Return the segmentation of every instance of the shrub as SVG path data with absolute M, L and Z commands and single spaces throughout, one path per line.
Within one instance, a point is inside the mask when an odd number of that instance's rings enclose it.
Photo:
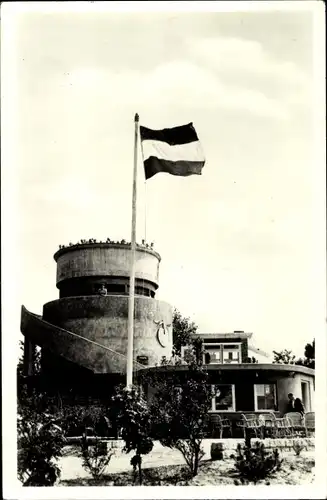
M 276 448 L 272 453 L 266 451 L 263 443 L 256 442 L 255 446 L 251 447 L 246 444 L 243 450 L 241 444 L 238 444 L 236 457 L 232 455 L 235 460 L 235 466 L 240 475 L 241 482 L 248 481 L 256 483 L 260 480 L 265 478 L 280 469 L 282 461 L 279 457 L 279 453 Z
M 80 405 L 71 405 L 63 408 L 62 412 L 63 422 L 63 426 L 66 436 L 79 436 L 83 435 L 87 427 L 91 428 L 96 435 L 101 436 L 108 436 L 110 431 L 110 425 L 106 415 L 106 408 L 98 405 L 91 405 L 87 407 Z
M 294 441 L 292 446 L 294 451 L 295 451 L 296 456 L 300 456 L 301 451 L 305 448 L 305 444 L 302 442 L 298 440 Z
M 114 452 L 112 450 L 108 451 L 106 446 L 96 434 L 94 429 L 89 428 L 85 431 L 91 431 L 91 433 L 94 438 L 91 445 L 88 443 L 87 436 L 87 432 L 84 433 L 81 440 L 81 444 L 83 461 L 83 467 L 89 472 L 90 472 L 94 480 L 98 481 L 101 477 L 105 469 L 109 464 L 111 458 Z
M 184 381 L 178 386 L 173 374 L 166 373 L 155 375 L 152 384 L 157 388 L 151 408 L 153 436 L 160 441 L 162 445 L 180 450 L 193 477 L 197 475 L 200 460 L 204 455 L 201 445 L 206 432 L 205 425 L 211 403 L 212 394 L 207 380 L 208 376 L 203 367 L 195 362 L 191 362 L 188 367 L 189 371 Z
M 181 313 L 176 309 L 174 310 L 173 319 L 173 354 L 177 355 L 181 355 L 181 347 L 192 343 L 192 335 L 196 333 L 197 327 L 194 322 L 191 322 L 190 318 L 183 317 Z
M 35 392 L 30 395 L 25 397 L 21 397 L 18 407 L 18 421 L 17 425 L 18 437 L 18 477 L 24 486 L 52 486 L 60 476 L 60 470 L 56 462 L 61 455 L 62 448 L 65 444 L 64 434 L 59 420 L 46 411 L 47 402 L 45 397 L 41 394 Z
M 134 483 L 136 482 L 137 472 L 138 470 L 139 484 L 142 484 L 142 455 L 148 454 L 153 449 L 153 441 L 150 435 L 150 412 L 138 389 L 134 387 L 129 390 L 125 388 L 119 388 L 112 399 L 117 412 L 117 423 L 121 430 L 121 436 L 125 443 L 123 450 L 126 454 L 134 450 L 135 454 L 131 459 L 131 464 L 133 468 L 134 476 Z

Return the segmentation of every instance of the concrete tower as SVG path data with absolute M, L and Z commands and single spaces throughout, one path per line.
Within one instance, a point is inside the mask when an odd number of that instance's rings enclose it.
M 43 307 L 43 316 L 37 316 L 22 306 L 21 330 L 28 343 L 39 345 L 42 349 L 43 366 L 47 366 L 47 357 L 59 357 L 89 370 L 94 374 L 125 373 L 126 369 L 130 255 L 131 245 L 123 241 L 119 243 L 84 243 L 61 248 L 55 253 L 54 258 L 57 264 L 57 274 L 56 285 L 59 290 L 59 299 L 46 303 Z M 143 367 L 140 365 L 154 366 L 160 362 L 163 356 L 170 357 L 172 350 L 172 308 L 168 303 L 154 299 L 159 283 L 159 273 L 160 255 L 151 248 L 144 245 L 137 245 L 136 254 L 134 339 L 134 351 L 135 369 Z M 32 363 L 30 357 L 26 362 L 27 367 Z M 26 356 L 33 350 L 25 348 Z

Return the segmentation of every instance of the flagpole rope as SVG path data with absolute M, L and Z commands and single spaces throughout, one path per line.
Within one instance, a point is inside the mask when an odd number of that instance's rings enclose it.
M 146 179 L 144 182 L 144 200 L 145 198 L 144 205 L 144 237 L 146 243 L 147 241 L 147 192 Z
M 147 241 L 147 193 L 146 178 L 144 181 L 144 239 L 146 243 Z M 140 140 L 141 151 L 143 166 L 143 171 L 144 169 L 144 154 L 142 140 Z
M 147 192 L 146 177 L 144 180 L 144 238 L 145 244 L 147 241 Z M 140 138 L 140 142 L 142 161 L 143 165 L 142 167 L 143 172 L 144 170 L 144 154 L 143 145 L 141 137 Z M 145 287 L 145 283 L 144 278 L 142 278 L 142 282 L 143 292 L 144 294 Z M 145 331 L 145 326 L 144 329 Z

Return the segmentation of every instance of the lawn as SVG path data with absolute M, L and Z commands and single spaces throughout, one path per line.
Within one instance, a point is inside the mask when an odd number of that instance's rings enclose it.
M 234 485 L 236 480 L 240 483 L 233 461 L 227 452 L 223 461 L 211 461 L 207 452 L 200 465 L 199 472 L 195 478 L 190 477 L 187 469 L 183 463 L 183 458 L 178 451 L 165 448 L 158 446 L 151 454 L 144 458 L 144 477 L 143 484 L 149 486 L 193 486 Z M 129 463 L 130 457 L 120 452 L 113 458 L 100 481 L 95 482 L 90 475 L 83 469 L 78 447 L 70 447 L 66 449 L 60 465 L 62 470 L 61 480 L 56 484 L 60 486 L 125 486 L 133 484 L 133 478 L 132 469 Z M 296 457 L 294 452 L 279 452 L 283 461 L 281 469 L 267 480 L 257 484 L 286 485 L 308 485 L 314 481 L 314 468 L 315 464 L 313 452 L 302 452 L 300 456 Z

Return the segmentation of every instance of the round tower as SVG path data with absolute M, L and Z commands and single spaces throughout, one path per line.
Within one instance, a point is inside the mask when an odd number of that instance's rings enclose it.
M 131 244 L 127 243 L 93 243 L 73 245 L 59 249 L 54 256 L 57 266 L 57 274 L 56 285 L 59 290 L 59 299 L 46 303 L 43 307 L 43 321 L 71 334 L 67 347 L 62 339 L 62 356 L 65 357 L 66 346 L 69 352 L 68 358 L 72 358 L 83 366 L 92 366 L 93 373 L 110 373 L 124 371 L 127 348 L 128 305 Z M 172 308 L 168 303 L 154 299 L 159 283 L 159 273 L 160 255 L 151 248 L 144 245 L 137 245 L 136 251 L 135 276 L 134 350 L 134 360 L 144 365 L 153 366 L 160 363 L 163 356 L 170 357 L 172 350 Z M 74 342 L 73 333 L 90 342 L 84 343 Z M 99 355 L 99 345 L 108 348 L 103 355 Z M 121 362 L 117 364 L 117 352 L 121 355 Z

